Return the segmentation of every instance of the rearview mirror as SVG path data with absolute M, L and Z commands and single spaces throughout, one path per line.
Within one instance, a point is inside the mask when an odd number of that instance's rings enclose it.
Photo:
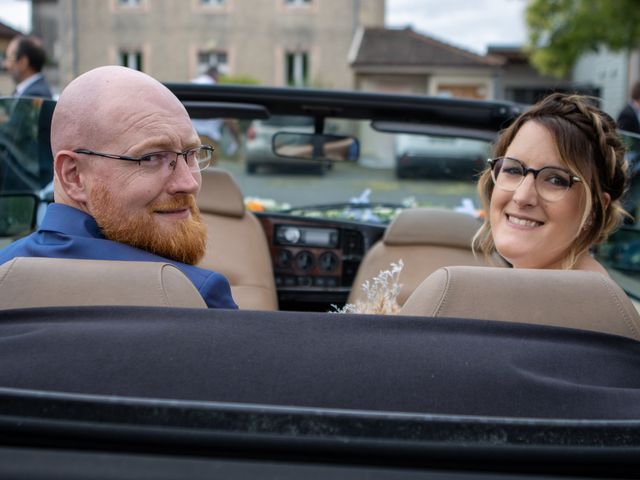
M 35 194 L 27 193 L 12 193 L 10 194 L 0 194 L 0 237 L 10 237 L 17 238 L 29 234 L 35 227 L 37 211 L 39 200 Z
M 273 152 L 280 157 L 314 160 L 345 161 L 356 161 L 359 156 L 359 145 L 358 140 L 352 137 L 336 135 L 281 132 L 274 135 L 272 144 Z

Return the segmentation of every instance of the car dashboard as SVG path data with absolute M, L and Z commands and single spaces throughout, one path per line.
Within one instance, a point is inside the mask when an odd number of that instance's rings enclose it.
M 323 219 L 312 219 L 279 214 L 257 214 L 267 237 L 270 250 L 280 310 L 326 311 L 331 304 L 340 305 L 345 303 L 351 289 L 358 268 L 367 250 L 384 235 L 385 226 L 364 224 L 353 222 L 340 222 Z

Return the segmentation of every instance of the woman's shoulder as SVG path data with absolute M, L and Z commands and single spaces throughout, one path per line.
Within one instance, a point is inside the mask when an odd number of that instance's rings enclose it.
M 575 270 L 588 271 L 592 271 L 600 273 L 609 276 L 609 274 L 602 264 L 595 259 L 589 254 L 585 254 L 578 260 L 573 268 Z

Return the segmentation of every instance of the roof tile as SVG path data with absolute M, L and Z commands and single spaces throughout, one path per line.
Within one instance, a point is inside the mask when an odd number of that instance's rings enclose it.
M 416 32 L 409 28 L 399 29 L 377 28 L 366 28 L 353 64 L 355 66 L 372 66 L 376 65 L 395 66 L 440 66 L 467 67 L 471 66 L 494 67 L 500 66 L 503 62 L 499 59 L 491 56 L 482 56 Z
M 0 23 L 0 38 L 10 39 L 17 35 L 21 34 L 23 33 L 1 22 Z

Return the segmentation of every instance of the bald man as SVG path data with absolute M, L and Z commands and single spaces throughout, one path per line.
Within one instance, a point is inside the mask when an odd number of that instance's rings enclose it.
M 237 308 L 232 298 L 228 281 L 220 274 L 193 266 L 204 256 L 206 231 L 195 202 L 201 183 L 201 171 L 211 163 L 212 148 L 202 145 L 181 102 L 163 85 L 144 73 L 122 67 L 108 66 L 89 71 L 70 83 L 60 96 L 52 118 L 51 142 L 54 159 L 54 203 L 49 206 L 39 230 L 0 251 L 0 264 L 19 256 L 87 259 L 171 262 L 188 276 L 211 308 Z

